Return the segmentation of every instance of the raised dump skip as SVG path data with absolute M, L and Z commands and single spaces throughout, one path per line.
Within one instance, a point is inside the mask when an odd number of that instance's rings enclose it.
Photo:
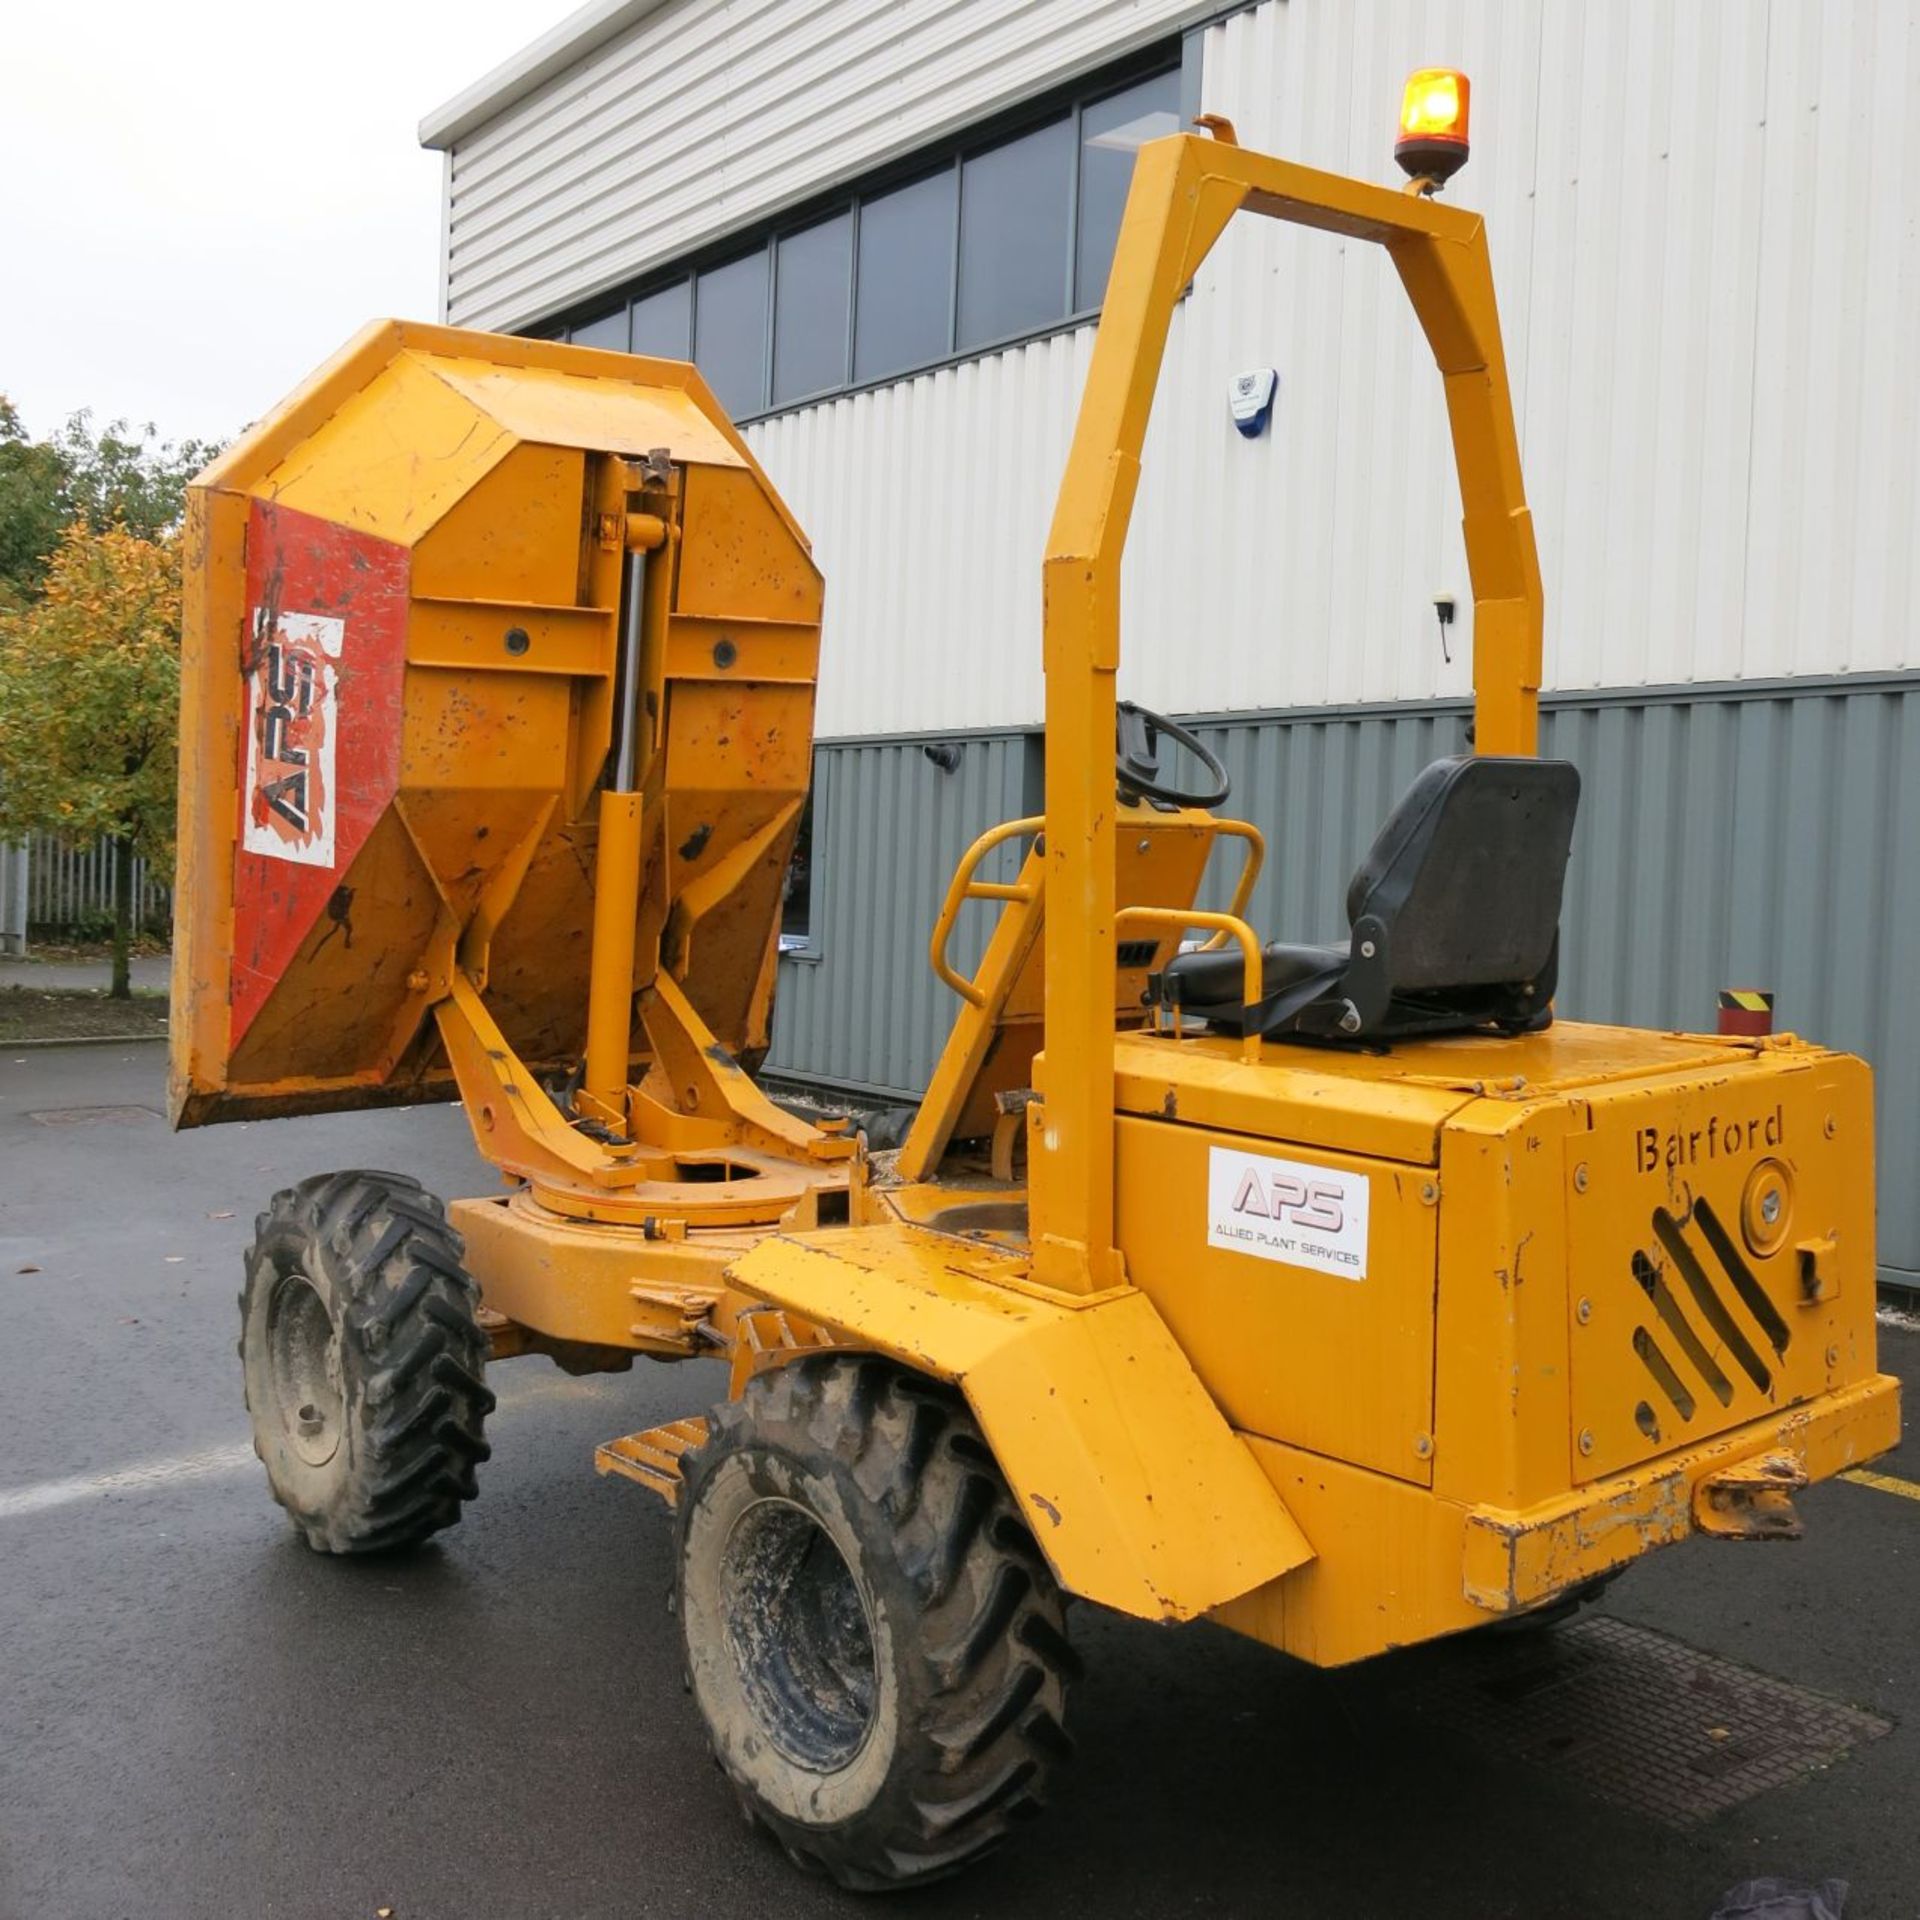
M 635 646 L 633 786 L 641 827 L 634 990 L 669 971 L 715 1039 L 749 1060 L 766 1045 L 782 882 L 809 776 L 822 586 L 803 537 L 691 367 L 499 336 L 385 322 L 368 329 L 295 397 L 201 475 L 190 494 L 172 1104 L 178 1124 L 445 1097 L 453 1090 L 431 1012 L 458 963 L 483 972 L 487 1007 L 518 1059 L 544 1071 L 580 1058 L 585 1038 L 600 788 L 627 695 L 623 635 Z M 626 619 L 622 582 L 643 578 L 641 618 Z

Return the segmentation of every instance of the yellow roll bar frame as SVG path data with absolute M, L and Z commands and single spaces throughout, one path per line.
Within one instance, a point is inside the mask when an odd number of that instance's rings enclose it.
M 1478 751 L 1522 755 L 1535 751 L 1544 605 L 1536 549 L 1525 497 L 1483 220 L 1417 192 L 1378 187 L 1245 150 L 1227 140 L 1183 133 L 1140 149 L 1044 563 L 1043 655 L 1046 678 L 1046 1026 L 1040 1114 L 1029 1135 L 1033 1281 L 1068 1295 L 1088 1295 L 1126 1282 L 1114 1234 L 1114 1025 L 1107 995 L 1086 990 L 1109 975 L 1116 943 L 1114 747 L 1120 639 L 1120 566 L 1137 485 L 1147 421 L 1173 313 L 1184 290 L 1233 216 L 1243 210 L 1384 246 L 1399 274 L 1443 377 L 1463 508 L 1463 531 L 1475 603 L 1474 684 Z

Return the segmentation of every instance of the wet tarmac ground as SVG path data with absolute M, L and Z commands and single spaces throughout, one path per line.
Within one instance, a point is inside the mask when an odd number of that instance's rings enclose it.
M 310 1554 L 268 1499 L 249 1446 L 233 1349 L 241 1253 L 265 1197 L 306 1174 L 352 1164 L 407 1170 L 448 1196 L 491 1189 L 457 1110 L 445 1108 L 167 1133 L 160 1047 L 0 1053 L 0 1920 L 269 1920 L 518 1920 L 518 1916 L 1045 1916 L 1277 1915 L 1348 1920 L 1706 1920 L 1725 1889 L 1756 1874 L 1851 1881 L 1848 1920 L 1920 1915 L 1920 1504 L 1920 1446 L 1879 1465 L 1892 1486 L 1831 1483 L 1802 1498 L 1809 1535 L 1794 1545 L 1680 1547 L 1639 1566 L 1584 1620 L 1536 1644 L 1481 1635 L 1331 1674 L 1309 1670 L 1210 1627 L 1164 1631 L 1078 1608 L 1072 1626 L 1089 1671 L 1073 1702 L 1080 1757 L 1051 1813 L 973 1875 L 902 1901 L 865 1901 L 799 1875 L 735 1813 L 683 1691 L 669 1619 L 670 1517 L 642 1491 L 591 1472 L 596 1441 L 703 1407 L 723 1386 L 715 1367 L 660 1367 L 572 1382 L 539 1358 L 503 1363 L 481 1497 L 460 1527 L 409 1561 L 340 1562 Z M 1920 1334 L 1885 1331 L 1882 1364 L 1920 1378 Z

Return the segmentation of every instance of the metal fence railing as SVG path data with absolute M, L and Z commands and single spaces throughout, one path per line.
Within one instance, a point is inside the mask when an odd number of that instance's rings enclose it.
M 49 835 L 32 836 L 25 850 L 26 924 L 37 938 L 98 938 L 111 927 L 114 899 L 113 846 L 104 840 L 82 847 L 68 847 Z M 147 862 L 136 858 L 133 869 L 133 891 L 137 928 L 164 934 L 171 919 L 171 891 L 165 874 L 151 871 Z
M 28 910 L 28 858 L 25 846 L 0 843 L 0 957 L 22 955 L 26 949 Z

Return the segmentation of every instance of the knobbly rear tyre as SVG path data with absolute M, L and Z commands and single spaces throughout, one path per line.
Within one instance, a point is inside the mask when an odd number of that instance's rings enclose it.
M 938 1879 L 976 1862 L 1042 1808 L 1071 1747 L 1065 1728 L 1067 1693 L 1078 1668 L 1064 1631 L 1064 1598 L 960 1397 L 879 1358 L 820 1357 L 787 1363 L 753 1379 L 739 1400 L 714 1409 L 706 1442 L 684 1458 L 676 1600 L 691 1690 L 718 1762 L 752 1820 L 768 1829 L 796 1862 L 856 1891 L 886 1891 Z
M 478 1291 L 462 1264 L 463 1248 L 436 1198 L 406 1176 L 366 1170 L 315 1177 L 276 1195 L 257 1223 L 239 1303 L 242 1327 L 239 1349 L 255 1445 L 274 1497 L 313 1550 L 341 1555 L 408 1548 L 456 1522 L 476 1490 L 475 1469 L 489 1455 L 483 1424 L 495 1401 L 483 1378 L 489 1343 L 478 1325 Z

